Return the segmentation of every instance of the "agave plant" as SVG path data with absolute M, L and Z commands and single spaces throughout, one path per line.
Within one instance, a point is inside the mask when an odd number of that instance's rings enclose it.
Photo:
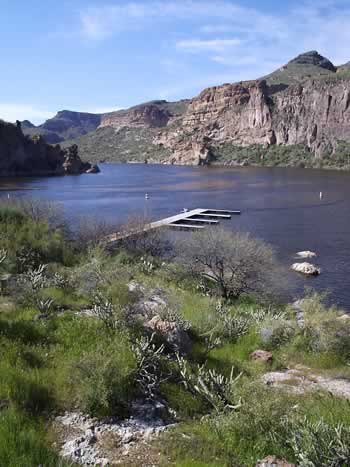
M 236 399 L 235 387 L 237 382 L 241 376 L 241 373 L 234 377 L 234 367 L 231 368 L 230 376 L 227 377 L 217 372 L 213 369 L 208 369 L 203 365 L 197 365 L 197 372 L 190 369 L 187 361 L 182 357 L 177 354 L 177 362 L 182 381 L 181 381 L 185 388 L 194 395 L 199 395 L 218 413 L 229 410 L 236 410 L 241 406 L 241 402 L 240 398 Z
M 151 337 L 142 337 L 136 340 L 135 344 L 132 347 L 136 357 L 137 365 L 137 369 L 136 380 L 143 394 L 146 398 L 153 399 L 156 395 L 158 391 L 160 383 L 164 380 L 162 377 L 160 366 L 160 359 L 164 350 L 164 346 L 163 344 L 158 347 L 156 345 L 153 341 L 154 337 L 153 333 Z

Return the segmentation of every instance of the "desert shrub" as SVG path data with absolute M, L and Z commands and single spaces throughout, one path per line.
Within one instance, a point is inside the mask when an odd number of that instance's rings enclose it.
M 292 451 L 299 466 L 308 466 L 312 467 L 323 466 L 328 467 L 345 466 L 350 464 L 350 429 L 348 425 L 338 424 L 334 426 L 330 425 L 322 419 L 316 420 L 310 420 L 307 416 L 290 418 L 286 417 L 283 421 L 284 425 L 279 432 L 275 432 L 277 437 L 283 431 L 283 439 Z
M 41 465 L 47 467 L 67 467 L 71 464 L 59 459 L 58 455 L 50 448 L 46 440 L 45 429 L 41 422 L 26 415 L 14 409 L 10 409 L 0 411 L 0 453 L 1 465 L 8 467 L 24 467 L 37 466 Z
M 148 230 L 147 226 L 152 220 L 142 217 L 135 217 L 129 219 L 126 224 L 120 227 L 119 232 L 126 234 L 126 237 L 120 242 L 120 246 L 128 252 L 140 257 L 144 256 L 147 257 L 159 258 L 168 257 L 171 253 L 173 249 L 173 246 L 166 232 L 160 228 Z
M 297 398 L 283 393 L 272 393 L 258 384 L 244 384 L 236 389 L 242 398 L 242 404 L 239 410 L 228 412 L 205 418 L 199 423 L 195 421 L 170 434 L 166 453 L 175 461 L 196 465 L 202 462 L 211 465 L 244 466 L 249 467 L 256 464 L 257 460 L 273 453 L 278 456 L 285 457 L 289 460 L 293 460 L 291 450 L 286 448 L 282 441 L 271 436 L 271 431 L 280 430 L 281 419 L 286 413 L 296 411 L 292 408 L 296 404 Z
M 311 293 L 302 302 L 302 308 L 304 312 L 304 327 L 302 332 L 302 336 L 296 343 L 297 348 L 302 351 L 314 353 L 318 352 L 327 353 L 332 353 L 345 361 L 350 361 L 350 323 L 346 320 L 339 320 L 339 311 L 334 307 L 327 308 L 324 302 L 325 296 L 315 293 Z
M 114 348 L 109 348 L 107 351 L 102 348 L 85 354 L 78 360 L 72 363 L 70 374 L 70 380 L 74 390 L 75 399 L 80 409 L 94 416 L 115 415 L 119 416 L 126 413 L 134 392 L 133 376 L 134 370 L 134 359 L 129 349 L 125 347 L 125 343 Z
M 195 395 L 194 395 L 189 392 L 181 385 L 176 382 L 163 382 L 160 387 L 162 397 L 166 400 L 169 406 L 175 413 L 178 418 L 183 419 L 187 419 L 200 416 L 207 414 L 210 409 L 207 403 Z
M 34 218 L 30 217 L 16 207 L 7 207 L 0 206 L 0 247 L 6 250 L 8 255 L 7 261 L 10 271 L 15 272 L 25 272 L 30 269 L 37 268 L 40 264 L 48 262 L 64 262 L 66 253 L 69 248 L 64 238 L 63 231 L 58 228 L 53 229 L 47 220 Z
M 286 320 L 266 320 L 262 325 L 259 332 L 261 340 L 264 345 L 265 349 L 271 350 L 275 349 L 284 345 L 291 341 L 298 331 L 296 324 L 294 322 Z
M 237 382 L 240 376 L 234 376 L 234 370 L 232 367 L 229 377 L 219 373 L 214 369 L 207 368 L 205 365 L 199 365 L 195 368 L 191 367 L 184 358 L 177 355 L 178 368 L 180 375 L 180 380 L 183 385 L 193 396 L 197 396 L 204 401 L 217 413 L 229 410 L 235 410 L 240 407 L 241 403 L 239 398 L 236 393 Z
M 223 229 L 214 229 L 208 228 L 201 232 L 195 233 L 183 240 L 178 242 L 177 249 L 177 259 L 189 271 L 200 280 L 204 278 L 211 282 L 222 297 L 236 299 L 244 294 L 257 294 L 261 300 L 267 294 L 271 296 L 277 293 L 277 289 L 281 289 L 283 285 L 279 268 L 271 248 L 259 240 L 252 238 L 248 234 L 232 233 Z
M 52 364 L 51 368 L 55 369 L 55 393 L 59 405 L 68 408 L 74 406 L 93 415 L 113 415 L 125 412 L 134 392 L 134 376 L 136 364 L 127 336 L 122 332 L 116 331 L 112 333 L 98 320 L 91 318 L 87 319 L 83 317 L 64 316 L 52 321 L 50 325 L 54 341 L 54 345 L 51 350 Z
M 161 360 L 164 349 L 164 344 L 157 345 L 154 341 L 154 334 L 151 336 L 142 336 L 136 340 L 132 347 L 132 349 L 136 359 L 137 365 L 135 376 L 135 381 L 137 382 L 138 388 L 143 397 L 150 399 L 155 398 L 159 393 L 160 386 L 163 381 L 163 379 Z

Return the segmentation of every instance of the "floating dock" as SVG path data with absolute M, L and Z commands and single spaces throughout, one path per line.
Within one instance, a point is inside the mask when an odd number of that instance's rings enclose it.
M 173 229 L 194 231 L 203 229 L 208 225 L 217 225 L 222 220 L 231 219 L 232 215 L 240 215 L 242 211 L 234 210 L 210 209 L 192 209 L 194 210 L 185 211 L 179 214 L 156 221 L 145 225 L 141 228 L 122 232 L 117 232 L 106 237 L 106 244 L 109 245 L 127 238 L 144 233 L 159 228 L 168 227 Z

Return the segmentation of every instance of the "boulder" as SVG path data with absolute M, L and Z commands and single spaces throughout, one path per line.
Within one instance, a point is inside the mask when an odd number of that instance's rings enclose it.
M 290 463 L 286 460 L 284 459 L 280 459 L 275 456 L 268 456 L 262 460 L 259 460 L 256 465 L 256 467 L 296 467 L 295 464 Z
M 169 345 L 179 352 L 183 354 L 190 352 L 192 346 L 191 341 L 186 331 L 180 327 L 178 323 L 165 320 L 163 320 L 158 314 L 149 321 L 144 326 L 162 335 Z
M 273 356 L 272 352 L 268 351 L 261 350 L 257 350 L 250 354 L 250 359 L 255 361 L 270 362 L 272 361 L 273 357 Z
M 100 173 L 100 169 L 99 169 L 98 165 L 95 164 L 93 165 L 88 169 L 87 169 L 85 173 L 90 174 L 95 174 Z
M 307 251 L 301 251 L 297 253 L 296 254 L 297 257 L 302 258 L 312 258 L 317 256 L 315 252 L 310 251 L 306 250 Z
M 346 322 L 350 320 L 350 315 L 346 314 L 344 314 L 342 315 L 338 317 L 337 316 L 337 320 L 341 321 Z
M 320 274 L 321 273 L 321 269 L 312 264 L 307 262 L 302 262 L 304 263 L 294 263 L 291 267 L 291 269 L 302 274 L 315 276 Z

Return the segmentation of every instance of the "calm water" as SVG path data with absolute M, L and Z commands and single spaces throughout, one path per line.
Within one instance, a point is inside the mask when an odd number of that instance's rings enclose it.
M 102 173 L 95 175 L 86 175 L 66 177 L 15 179 L 0 179 L 0 195 L 27 196 L 62 202 L 69 219 L 73 221 L 76 217 L 93 216 L 115 223 L 121 222 L 131 215 L 137 213 L 156 219 L 174 214 L 183 208 L 203 208 L 238 209 L 242 211 L 241 217 L 234 216 L 232 220 L 223 222 L 225 226 L 234 230 L 248 231 L 272 244 L 282 262 L 289 267 L 294 261 L 293 255 L 300 250 L 311 250 L 318 253 L 317 263 L 322 267 L 322 274 L 316 278 L 303 278 L 294 273 L 289 274 L 294 296 L 300 294 L 306 284 L 321 290 L 330 290 L 332 301 L 350 310 L 350 173 L 298 169 L 266 168 L 210 168 L 145 165 L 101 165 Z M 323 200 L 319 199 L 319 191 L 323 191 Z M 145 201 L 145 192 L 150 194 L 149 200 Z

